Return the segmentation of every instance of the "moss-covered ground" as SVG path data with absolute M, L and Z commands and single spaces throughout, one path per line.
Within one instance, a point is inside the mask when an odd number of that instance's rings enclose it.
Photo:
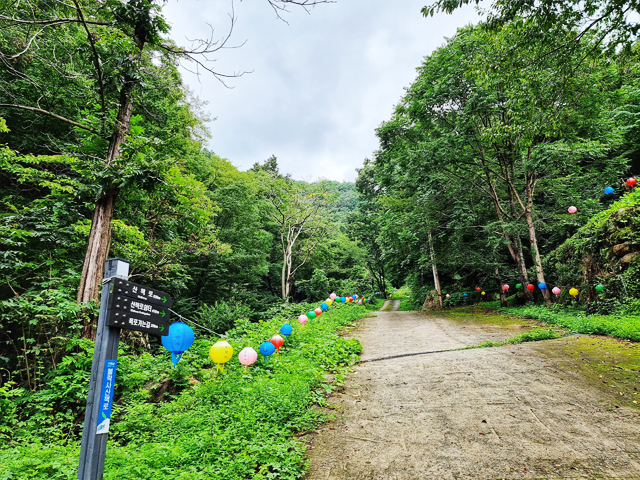
M 609 397 L 614 405 L 639 408 L 640 370 L 640 344 L 629 341 L 594 335 L 565 338 L 536 344 L 534 348 L 548 357 L 554 363 L 556 368 L 579 375 L 585 384 L 594 387 Z

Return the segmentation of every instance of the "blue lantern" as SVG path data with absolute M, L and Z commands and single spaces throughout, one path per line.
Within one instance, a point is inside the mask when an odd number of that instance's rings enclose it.
M 545 290 L 547 287 L 548 286 L 544 283 L 540 283 L 539 282 L 538 287 L 541 290 Z
M 265 362 L 267 362 L 270 355 L 272 355 L 275 351 L 275 347 L 271 342 L 267 341 L 261 344 L 259 348 L 260 352 L 265 358 Z
M 162 345 L 172 354 L 172 361 L 174 369 L 184 353 L 193 344 L 195 337 L 194 331 L 189 326 L 182 322 L 176 322 L 171 324 L 167 336 L 161 336 Z
M 342 303 L 346 303 L 346 297 L 341 297 L 340 300 Z
M 327 311 L 329 307 L 329 306 L 326 302 L 322 302 L 324 303 L 321 303 L 320 307 L 323 311 Z
M 289 323 L 285 324 L 280 328 L 280 333 L 283 335 L 287 336 L 291 334 L 292 332 L 292 327 Z
M 464 293 L 463 296 L 466 297 L 469 295 L 466 293 Z
M 604 193 L 607 195 L 609 195 L 613 194 L 614 190 L 612 187 L 607 187 L 604 189 Z

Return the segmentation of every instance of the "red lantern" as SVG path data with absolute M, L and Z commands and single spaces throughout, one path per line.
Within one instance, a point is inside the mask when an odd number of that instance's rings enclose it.
M 475 289 L 479 292 L 482 290 L 480 289 L 482 288 L 478 287 Z
M 527 289 L 530 291 L 534 291 L 534 287 L 535 289 L 534 285 L 530 284 L 528 286 L 527 284 Z
M 278 354 L 279 354 L 279 348 L 283 346 L 284 342 L 284 339 L 279 335 L 275 335 L 268 341 L 273 344 L 276 349 Z
M 323 313 L 321 308 L 317 308 L 313 311 L 315 312 L 317 316 L 319 316 Z
M 347 297 L 347 300 L 349 303 L 353 301 L 353 298 L 351 297 Z
M 635 178 L 634 177 L 630 177 L 632 178 L 627 179 L 626 183 L 629 187 L 633 187 L 637 182 Z

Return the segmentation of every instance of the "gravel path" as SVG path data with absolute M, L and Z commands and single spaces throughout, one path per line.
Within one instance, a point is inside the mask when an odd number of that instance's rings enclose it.
M 357 366 L 343 391 L 330 399 L 337 409 L 337 419 L 309 438 L 310 469 L 306 479 L 442 479 L 475 478 L 481 479 L 522 478 L 640 478 L 640 416 L 636 410 L 615 406 L 610 398 L 585 385 L 571 372 L 549 369 L 549 360 L 531 344 L 418 355 L 377 361 L 380 357 L 457 348 L 491 339 L 509 338 L 514 332 L 504 327 L 469 327 L 415 312 L 382 311 L 362 322 L 356 336 L 363 344 L 362 360 L 370 360 Z

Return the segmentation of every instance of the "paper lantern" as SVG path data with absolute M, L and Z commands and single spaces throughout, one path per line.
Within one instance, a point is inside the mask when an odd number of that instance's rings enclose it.
M 335 293 L 331 293 L 330 296 L 329 296 L 332 301 L 336 299 L 337 295 Z
M 466 297 L 469 295 L 467 293 L 463 293 L 463 296 Z
M 322 313 L 323 312 L 321 308 L 320 309 L 319 307 L 315 309 L 314 312 L 317 315 L 315 316 L 320 316 Z
M 605 288 L 604 285 L 600 284 L 599 284 L 594 288 L 599 292 L 603 292 Z
M 300 315 L 298 318 L 299 323 L 303 325 L 308 321 L 308 317 L 305 315 Z
M 324 303 L 321 303 L 320 307 L 322 311 L 327 311 L 329 307 L 329 304 L 325 303 L 327 302 L 322 302 Z
M 272 355 L 275 351 L 275 347 L 271 342 L 267 341 L 261 344 L 259 348 L 260 352 L 265 358 L 265 362 L 267 362 L 270 355 Z
M 478 287 L 475 289 L 479 292 L 482 290 L 480 289 L 482 288 Z
M 346 303 L 347 299 L 346 301 L 346 297 L 340 297 L 341 304 L 342 302 L 343 304 Z
M 533 291 L 535 287 L 533 286 L 535 285 L 529 284 L 528 283 L 527 288 L 529 291 Z
M 522 286 L 523 285 L 519 283 L 517 284 L 516 285 L 516 289 L 520 289 Z
M 318 315 L 316 315 L 315 311 L 308 311 L 306 315 L 309 320 L 315 319 L 314 318 Z
M 353 295 L 355 301 L 356 300 L 358 299 L 358 295 L 356 294 Z
M 357 304 L 358 303 L 360 306 L 362 304 L 362 300 L 358 300 Z
M 505 292 L 509 290 L 510 286 L 509 288 L 509 285 L 504 284 L 502 288 L 503 288 L 503 292 L 504 290 Z
M 290 324 L 286 323 L 280 329 L 280 333 L 284 335 L 286 337 L 292 333 L 292 327 Z
M 607 195 L 610 195 L 614 193 L 614 189 L 611 187 L 607 187 L 604 189 L 604 193 Z
M 577 208 L 575 206 L 571 206 L 568 208 L 568 212 L 572 214 L 576 213 L 577 212 Z
M 328 299 L 324 302 L 329 306 L 331 306 L 333 304 L 333 300 L 329 299 Z
M 446 297 L 447 299 L 450 298 L 450 294 L 446 294 Z
M 633 177 L 630 178 L 626 180 L 626 184 L 630 187 L 633 187 L 637 182 L 635 178 Z
M 574 297 L 578 296 L 579 292 L 579 290 L 575 288 L 571 288 L 569 291 L 569 294 Z
M 346 298 L 347 302 L 351 303 L 353 300 L 353 298 L 352 297 L 348 297 Z
M 209 356 L 213 362 L 217 364 L 216 372 L 220 371 L 224 371 L 224 364 L 230 360 L 233 354 L 233 348 L 228 342 L 223 340 L 219 340 L 210 348 L 209 352 Z
M 545 290 L 547 287 L 548 286 L 544 283 L 542 282 L 538 284 L 538 288 L 541 290 Z
M 258 357 L 258 353 L 251 347 L 246 347 L 238 353 L 238 358 L 241 364 L 245 366 L 245 373 L 247 370 L 247 366 L 255 363 Z
M 483 295 L 485 295 L 487 294 L 483 291 L 482 290 L 481 295 L 485 296 Z
M 182 322 L 175 322 L 169 326 L 168 335 L 164 336 L 161 336 L 161 342 L 166 349 L 171 352 L 172 358 L 172 362 L 175 369 L 184 352 L 193 344 L 195 337 L 194 331 L 189 326 Z
M 281 336 L 276 334 L 268 341 L 273 344 L 276 349 L 276 350 L 279 355 L 279 348 L 284 344 L 284 340 Z
M 558 287 L 554 287 L 552 290 L 552 294 L 553 292 L 556 296 L 560 294 L 561 293 L 561 289 Z

